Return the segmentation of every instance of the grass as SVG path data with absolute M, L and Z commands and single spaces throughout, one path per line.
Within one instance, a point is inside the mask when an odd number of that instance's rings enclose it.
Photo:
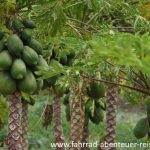
M 30 106 L 29 123 L 29 149 L 32 150 L 51 150 L 55 149 L 50 147 L 50 143 L 54 143 L 54 139 L 53 134 L 54 136 L 53 127 L 53 123 L 46 129 L 42 127 L 42 123 L 41 114 L 42 114 L 45 103 L 46 103 L 45 98 L 44 98 L 35 104 L 35 106 Z M 139 119 L 140 118 L 144 116 L 144 113 L 140 112 L 130 112 L 119 110 L 117 116 L 117 142 L 122 142 L 129 143 L 131 142 L 135 143 L 146 142 L 146 139 L 138 140 L 134 137 L 133 133 L 133 129 L 136 123 Z M 98 125 L 94 125 L 94 124 L 90 122 L 89 127 L 90 134 L 89 141 L 92 142 L 99 141 L 105 133 L 105 123 L 102 123 Z M 66 139 L 64 140 L 68 141 L 69 129 L 69 124 L 66 120 L 65 115 L 65 111 L 63 111 L 62 115 L 63 125 L 65 137 Z M 137 147 L 135 148 L 118 148 L 118 150 L 122 150 L 126 149 L 131 150 L 143 150 L 143 148 L 139 148 Z M 2 132 L 3 131 L 5 135 L 7 131 L 7 127 L 0 132 L 1 134 Z M 6 148 L 2 147 L 4 148 L 0 148 L 0 150 L 5 150 Z M 96 148 L 92 148 L 92 150 L 96 150 Z

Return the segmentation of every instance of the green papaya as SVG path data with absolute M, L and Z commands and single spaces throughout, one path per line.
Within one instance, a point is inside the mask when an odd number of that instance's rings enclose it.
M 48 65 L 45 59 L 40 55 L 38 57 L 38 61 L 36 67 L 35 65 L 33 69 L 35 72 L 36 76 L 38 76 L 38 77 L 42 75 L 39 71 L 37 74 L 36 70 L 37 72 L 40 68 L 44 68 L 49 66 Z
M 94 101 L 92 99 L 88 99 L 85 104 L 85 110 L 87 113 L 91 113 L 92 108 L 93 104 Z
M 40 55 L 39 54 L 37 66 L 44 67 L 48 67 L 48 65 L 45 59 Z
M 87 88 L 87 92 L 88 96 L 94 99 L 98 99 L 104 97 L 105 93 L 105 89 L 103 84 L 101 83 L 99 84 L 95 82 L 93 82 L 91 83 L 89 88 Z
M 60 61 L 59 61 L 62 65 L 66 65 L 67 61 L 67 57 L 68 56 L 64 55 L 60 58 Z
M 71 119 L 70 112 L 70 108 L 69 103 L 67 106 L 66 104 L 65 110 L 66 116 L 66 120 L 69 122 Z
M 0 72 L 0 93 L 4 95 L 8 95 L 11 94 L 16 91 L 16 84 L 15 80 L 13 80 L 11 76 L 10 77 L 9 73 L 5 72 Z
M 20 20 L 16 18 L 13 18 L 12 22 L 12 26 L 14 30 L 19 31 L 22 27 L 23 26 Z
M 11 74 L 14 79 L 22 79 L 26 76 L 27 72 L 26 66 L 24 62 L 23 63 L 22 59 L 15 59 L 12 65 L 11 70 Z
M 25 18 L 23 21 L 23 25 L 27 28 L 31 29 L 36 28 L 36 26 L 34 22 L 30 19 L 29 18 Z
M 103 110 L 99 107 L 95 107 L 93 116 L 91 113 L 90 115 L 90 119 L 93 123 L 98 124 L 102 121 L 103 121 L 104 117 L 104 115 Z
M 43 86 L 43 80 L 37 80 L 37 92 L 41 90 Z
M 2 40 L 4 36 L 4 33 L 0 31 L 0 40 Z
M 139 120 L 136 125 L 133 131 L 134 134 L 137 139 L 139 139 L 145 137 L 149 130 L 149 126 L 148 119 L 147 118 L 143 118 Z
M 0 52 L 0 70 L 7 70 L 11 67 L 12 63 L 12 58 L 8 51 L 5 50 L 5 51 Z
M 36 40 L 32 38 L 29 43 L 28 45 L 30 45 L 28 46 L 35 50 L 38 54 L 42 54 L 43 49 L 41 43 Z
M 105 102 L 100 99 L 96 101 L 95 101 L 97 106 L 101 107 L 101 109 L 105 111 L 106 109 L 106 102 Z
M 30 43 L 31 37 L 31 33 L 28 29 L 24 29 L 21 34 L 21 39 L 24 41 L 28 43 L 29 41 Z
M 26 74 L 25 78 L 19 81 L 18 82 L 18 88 L 19 90 L 29 94 L 33 94 L 37 89 L 37 82 L 33 74 L 30 70 L 27 70 L 27 74 Z
M 65 105 L 69 104 L 70 93 L 66 95 L 65 96 L 63 100 L 63 104 Z
M 0 51 L 2 51 L 3 50 L 5 46 L 5 42 L 2 40 L 0 40 Z
M 24 49 L 23 44 L 19 37 L 15 34 L 11 35 L 10 35 L 7 41 L 7 46 L 10 53 L 17 56 L 21 56 L 21 52 L 22 53 Z
M 26 64 L 30 66 L 34 66 L 37 65 L 38 61 L 38 54 L 31 48 L 27 46 L 24 47 L 23 55 L 23 59 Z
M 54 85 L 53 87 L 54 91 L 57 96 L 62 97 L 63 96 L 65 92 L 65 88 L 63 86 L 59 85 Z

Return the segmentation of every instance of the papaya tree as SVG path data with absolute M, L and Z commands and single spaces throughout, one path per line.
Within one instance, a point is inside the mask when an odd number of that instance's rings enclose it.
M 34 72 L 39 66 L 40 61 L 42 52 L 42 46 L 38 41 L 33 38 L 29 30 L 36 27 L 35 23 L 29 18 L 20 18 L 19 13 L 20 9 L 18 3 L 9 1 L 5 2 L 1 5 L 2 10 L 1 11 L 3 19 L 3 23 L 1 31 L 1 50 L 0 54 L 1 60 L 0 64 L 1 72 L 1 84 L 0 93 L 6 96 L 8 96 L 9 108 L 8 131 L 8 150 L 15 150 L 19 149 L 26 150 L 28 149 L 28 135 L 27 137 L 28 119 L 27 115 L 28 113 L 28 102 L 22 99 L 22 92 L 29 94 L 35 94 L 41 89 L 42 85 L 42 81 L 37 80 L 37 77 Z M 4 7 L 7 6 L 7 9 Z M 18 10 L 18 15 L 17 13 Z

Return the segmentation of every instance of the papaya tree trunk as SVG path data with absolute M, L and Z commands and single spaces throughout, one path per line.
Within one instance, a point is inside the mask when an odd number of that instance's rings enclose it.
M 54 97 L 53 112 L 54 126 L 54 133 L 55 139 L 55 143 L 64 143 L 64 137 L 62 124 L 61 117 L 61 101 L 60 97 L 56 96 Z M 64 149 L 66 148 L 62 147 L 57 146 L 56 149 L 57 150 L 66 150 Z
M 108 86 L 106 93 L 107 100 L 106 101 L 106 135 L 105 139 L 106 143 L 115 143 L 116 135 L 116 120 L 117 104 L 117 87 L 115 86 Z M 114 150 L 117 148 L 113 147 L 115 148 L 112 147 L 107 148 L 110 150 Z
M 87 121 L 85 117 L 85 120 L 83 130 L 82 138 L 81 143 L 88 143 L 89 141 L 89 132 L 88 125 L 89 121 L 87 117 Z M 88 147 L 85 146 L 81 147 L 81 150 L 90 150 L 90 148 Z M 86 114 L 85 113 L 85 115 L 86 115 Z
M 22 121 L 21 119 L 22 127 L 22 150 L 28 150 L 28 103 L 24 101 L 22 103 Z
M 70 146 L 69 150 L 80 150 L 81 145 L 77 144 L 82 142 L 82 136 L 84 124 L 84 96 L 82 90 L 83 89 L 77 86 L 74 86 L 71 91 L 73 92 L 71 93 L 70 106 L 71 120 L 70 124 L 71 122 L 70 131 L 70 137 L 69 135 Z
M 22 134 L 21 121 L 21 116 L 22 110 L 21 97 L 19 92 L 17 92 L 9 96 L 9 111 L 8 128 L 8 150 L 22 150 L 22 137 L 21 139 Z

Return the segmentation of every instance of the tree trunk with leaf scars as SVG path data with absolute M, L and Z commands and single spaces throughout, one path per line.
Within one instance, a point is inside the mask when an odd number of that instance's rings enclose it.
M 70 105 L 71 121 L 70 131 L 69 140 L 71 145 L 70 146 L 69 150 L 78 150 L 82 149 L 80 147 L 82 146 L 78 145 L 73 145 L 76 144 L 81 143 L 82 141 L 82 136 L 84 125 L 84 97 L 82 89 L 82 85 L 81 87 L 75 86 L 72 89 L 72 91 L 70 99 Z M 73 143 L 75 144 L 72 144 Z
M 61 117 L 61 101 L 60 97 L 56 96 L 54 97 L 53 112 L 54 126 L 54 133 L 55 139 L 55 143 L 64 143 L 64 137 L 62 124 Z M 58 147 L 57 145 L 56 150 L 65 150 L 65 148 L 63 147 Z
M 85 117 L 84 125 L 83 130 L 81 143 L 88 143 L 89 141 L 89 131 L 88 126 L 89 122 L 89 118 L 87 118 Z M 90 150 L 90 148 L 85 146 L 80 149 L 82 150 Z M 86 117 L 86 114 L 85 115 Z
M 22 104 L 22 117 L 21 121 L 22 125 L 22 150 L 28 150 L 28 103 L 25 101 L 23 101 Z
M 117 87 L 115 86 L 108 86 L 106 94 L 107 98 L 106 107 L 106 122 L 107 120 L 106 124 L 107 122 L 106 131 L 106 142 L 109 143 L 113 143 L 115 142 L 116 134 L 116 120 L 117 104 Z M 113 150 L 117 148 L 109 148 L 109 150 Z
M 22 136 L 21 138 L 22 134 L 21 121 L 22 106 L 21 101 L 21 97 L 19 92 L 17 92 L 9 96 L 9 111 L 8 128 L 8 150 L 22 150 Z
M 110 84 L 107 88 L 106 95 L 107 98 L 106 103 L 106 134 L 105 139 L 102 143 L 106 142 L 107 143 L 113 143 L 115 142 L 116 134 L 116 120 L 117 104 L 117 87 L 115 86 L 110 86 Z M 99 146 L 99 150 L 116 150 L 116 147 L 100 148 Z

